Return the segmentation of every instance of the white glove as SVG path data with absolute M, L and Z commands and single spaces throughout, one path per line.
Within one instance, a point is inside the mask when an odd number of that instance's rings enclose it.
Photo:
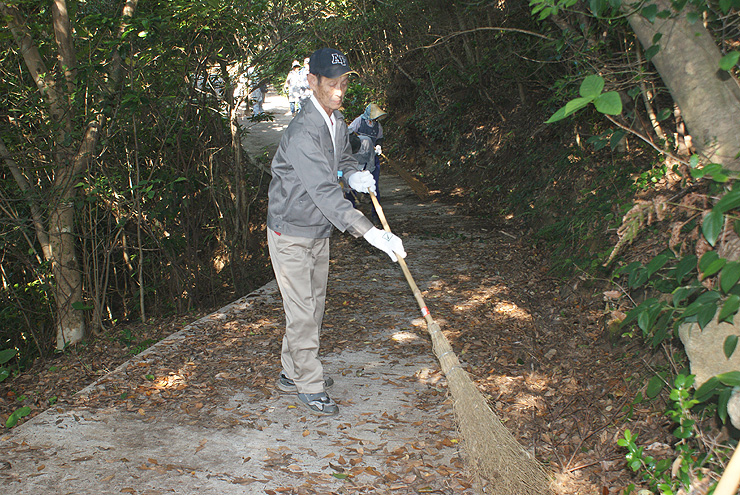
M 382 147 L 380 145 L 376 145 L 375 148 L 375 154 L 377 155 L 381 155 L 382 153 Z
M 373 226 L 369 231 L 364 234 L 364 238 L 372 245 L 388 254 L 392 260 L 392 261 L 397 262 L 397 255 L 404 259 L 406 255 L 401 239 L 392 233 L 381 230 Z
M 350 176 L 348 180 L 348 185 L 353 189 L 359 192 L 364 193 L 372 192 L 373 194 L 377 194 L 375 180 L 369 171 L 364 170 L 355 173 Z

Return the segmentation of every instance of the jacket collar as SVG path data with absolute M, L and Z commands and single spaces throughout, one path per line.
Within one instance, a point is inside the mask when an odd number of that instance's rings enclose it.
M 311 111 L 307 113 L 307 117 L 310 116 L 314 120 L 320 119 L 319 120 L 323 121 L 323 116 L 325 113 L 322 108 L 320 110 L 314 96 L 313 96 L 305 101 L 311 101 L 311 105 L 304 105 L 304 108 Z M 343 116 L 340 111 L 335 110 L 330 114 L 336 124 L 339 120 L 343 120 Z

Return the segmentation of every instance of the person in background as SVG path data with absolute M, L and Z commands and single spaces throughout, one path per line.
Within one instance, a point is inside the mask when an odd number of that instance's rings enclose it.
M 376 156 L 372 140 L 366 136 L 360 136 L 355 133 L 350 133 L 349 138 L 352 151 L 352 155 L 358 162 L 362 170 L 368 171 L 373 175 L 375 170 L 375 160 Z M 358 207 L 356 203 L 359 199 L 356 193 L 345 187 L 345 197 L 351 202 L 354 207 Z
M 288 74 L 285 82 L 283 86 L 283 90 L 288 93 L 288 97 L 290 109 L 290 112 L 294 117 L 300 109 L 300 100 L 302 92 L 300 71 L 301 69 L 301 65 L 297 60 L 293 60 L 291 70 Z
M 334 49 L 322 48 L 311 54 L 308 80 L 313 93 L 285 130 L 271 165 L 272 178 L 268 189 L 267 238 L 271 261 L 283 302 L 286 324 L 281 353 L 282 369 L 275 384 L 282 392 L 297 393 L 297 402 L 318 415 L 337 415 L 340 409 L 325 391 L 333 384 L 333 379 L 325 377 L 319 356 L 319 339 L 325 307 L 329 265 L 329 239 L 335 227 L 356 237 L 362 236 L 373 246 L 385 252 L 393 261 L 406 256 L 401 239 L 391 233 L 378 229 L 344 197 L 338 176 L 357 192 L 375 191 L 375 182 L 370 172 L 361 170 L 356 160 L 352 157 L 346 124 L 339 110 L 346 92 L 351 71 L 346 55 Z
M 253 116 L 257 116 L 264 113 L 263 106 L 264 101 L 267 93 L 267 82 L 263 80 L 258 82 L 249 96 L 252 101 L 253 105 Z
M 309 66 L 310 60 L 309 56 L 304 58 L 303 66 L 300 70 L 299 74 L 300 74 L 299 91 L 300 95 L 299 98 L 299 102 L 302 106 L 308 98 L 309 99 L 311 95 L 311 91 L 310 86 L 308 82 Z
M 263 105 L 267 91 L 267 81 L 263 79 L 259 71 L 256 66 L 251 66 L 246 70 L 247 84 L 249 91 L 248 97 L 252 104 L 253 116 L 257 116 L 263 113 Z
M 246 115 L 246 111 L 248 106 L 248 79 L 246 73 L 241 73 L 238 78 L 234 90 L 234 103 L 237 107 L 237 112 L 242 115 Z
M 376 186 L 376 197 L 380 199 L 379 177 L 380 173 L 380 162 L 379 157 L 382 153 L 382 143 L 384 139 L 383 130 L 380 120 L 384 119 L 388 115 L 376 103 L 369 103 L 365 109 L 362 115 L 353 120 L 349 127 L 349 131 L 358 135 L 369 138 L 372 142 L 372 146 L 374 150 L 374 167 L 366 169 L 372 173 L 375 180 Z M 372 216 L 373 221 L 379 221 L 378 215 L 373 205 Z

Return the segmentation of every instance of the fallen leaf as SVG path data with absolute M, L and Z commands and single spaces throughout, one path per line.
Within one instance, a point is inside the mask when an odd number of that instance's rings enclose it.
M 203 439 L 198 446 L 195 451 L 196 453 L 202 450 L 205 446 L 207 442 L 207 439 Z
M 238 484 L 245 485 L 250 484 L 255 482 L 257 480 L 250 478 L 246 478 L 238 477 L 231 480 L 232 485 L 233 484 Z

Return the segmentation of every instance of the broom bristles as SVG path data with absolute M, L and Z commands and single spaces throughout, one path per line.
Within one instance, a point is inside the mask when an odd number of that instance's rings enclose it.
M 492 410 L 485 398 L 463 368 L 437 323 L 428 320 L 428 330 L 432 339 L 434 353 L 438 358 L 441 368 L 447 379 L 449 388 L 453 398 L 453 407 L 463 445 L 474 476 L 479 476 L 489 483 L 490 492 L 499 495 L 541 495 L 549 492 L 549 478 L 543 466 L 526 450 L 517 441 Z
M 448 341 L 432 317 L 414 280 L 402 256 L 398 256 L 398 262 L 415 297 L 426 321 L 433 345 L 433 350 L 447 379 L 449 388 L 453 397 L 453 406 L 459 431 L 473 475 L 479 476 L 490 483 L 491 493 L 498 495 L 541 495 L 550 492 L 548 476 L 543 467 L 535 458 L 520 445 L 491 409 L 481 393 L 461 366 Z M 376 211 L 386 231 L 391 231 L 381 206 L 373 192 L 369 193 Z

